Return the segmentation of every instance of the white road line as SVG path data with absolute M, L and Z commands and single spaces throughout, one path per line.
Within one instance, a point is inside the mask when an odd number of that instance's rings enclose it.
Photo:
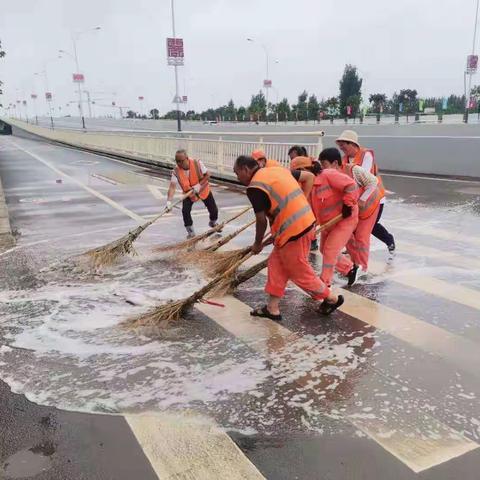
M 227 434 L 218 428 L 210 421 L 201 417 L 183 414 L 163 413 L 147 413 L 140 415 L 125 415 L 126 420 L 160 480 L 265 480 L 265 478 L 248 459 Z
M 442 178 L 431 176 L 423 176 L 411 174 L 407 174 L 387 173 L 381 172 L 381 177 L 387 176 L 405 178 L 411 178 L 415 179 L 428 180 L 446 182 L 466 183 L 470 183 L 479 184 L 478 180 L 470 180 L 458 179 Z
M 157 200 L 165 200 L 166 196 L 165 194 L 160 191 L 164 187 L 160 187 L 155 185 L 149 184 L 147 184 L 147 188 L 151 193 Z
M 19 149 L 42 163 L 49 168 L 65 178 L 66 178 L 73 182 L 94 196 L 102 200 L 109 205 L 117 210 L 133 219 L 139 223 L 144 223 L 145 219 L 137 214 L 97 191 L 86 185 L 80 181 L 58 169 L 45 159 L 34 153 L 22 147 L 15 142 L 11 140 L 9 141 Z
M 384 412 L 382 422 L 375 418 L 371 419 L 366 415 L 360 420 L 353 420 L 346 414 L 344 419 L 352 423 L 363 431 L 372 439 L 414 471 L 419 472 L 447 461 L 479 447 L 477 443 L 473 442 L 431 416 L 422 413 L 423 424 L 416 423 L 406 424 L 393 410 L 390 415 Z M 207 316 L 255 350 L 268 358 L 271 363 L 286 361 L 281 354 L 284 349 L 288 349 L 293 343 L 299 343 L 298 348 L 314 356 L 311 360 L 313 372 L 321 368 L 321 348 L 312 344 L 309 340 L 268 319 L 250 317 L 250 306 L 231 296 L 219 298 L 226 308 L 220 308 L 207 304 L 196 304 L 195 308 Z M 437 428 L 440 435 L 436 439 L 429 438 L 429 430 Z M 309 374 L 297 381 L 303 386 L 304 381 L 308 382 Z M 315 408 L 315 404 L 323 401 L 314 399 L 308 408 Z M 317 352 L 318 357 L 315 363 Z

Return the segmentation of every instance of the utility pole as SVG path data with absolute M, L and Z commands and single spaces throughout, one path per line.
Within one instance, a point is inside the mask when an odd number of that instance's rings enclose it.
M 469 59 L 467 59 L 467 67 L 465 73 L 464 79 L 465 97 L 465 111 L 464 122 L 468 124 L 468 119 L 470 103 L 471 89 L 472 77 L 474 73 L 476 73 L 477 66 L 475 62 L 475 68 L 471 68 L 471 65 L 469 65 Z M 476 9 L 474 29 L 472 47 L 472 52 L 470 58 L 474 58 L 475 56 L 476 41 L 478 18 L 480 0 L 476 0 Z M 468 86 L 468 91 L 467 86 L 466 77 L 467 73 L 469 75 Z
M 182 131 L 181 122 L 180 99 L 179 94 L 178 69 L 178 66 L 175 62 L 174 68 L 175 74 L 175 98 L 177 118 L 177 131 L 180 132 Z M 172 25 L 172 30 L 173 38 L 176 39 L 175 23 L 174 4 L 174 0 L 171 0 Z

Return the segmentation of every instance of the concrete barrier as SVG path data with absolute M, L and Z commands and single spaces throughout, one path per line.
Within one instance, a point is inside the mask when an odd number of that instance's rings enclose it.
M 14 245 L 15 241 L 12 233 L 9 219 L 8 210 L 5 199 L 1 179 L 0 180 L 0 251 L 8 248 Z

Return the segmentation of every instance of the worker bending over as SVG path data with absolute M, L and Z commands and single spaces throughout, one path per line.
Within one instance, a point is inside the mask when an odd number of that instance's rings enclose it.
M 255 159 L 260 166 L 261 167 L 278 167 L 282 166 L 277 160 L 271 159 L 267 159 L 265 153 L 261 150 L 254 150 L 251 155 L 251 157 Z
M 358 223 L 351 237 L 346 246 L 348 255 L 341 255 L 338 260 L 336 267 L 337 271 L 341 274 L 347 276 L 349 287 L 356 282 L 359 265 L 363 271 L 367 271 L 368 267 L 370 244 L 370 236 L 377 217 L 380 206 L 380 201 L 383 195 L 383 190 L 376 177 L 358 165 L 348 164 L 344 170 L 355 182 L 359 189 L 358 210 Z M 324 169 L 329 170 L 342 171 L 342 159 L 339 151 L 334 148 L 328 148 L 321 152 L 320 156 L 320 160 Z
M 374 150 L 360 146 L 357 132 L 350 130 L 345 130 L 335 142 L 345 155 L 342 162 L 342 169 L 344 172 L 347 165 L 358 165 L 377 177 L 379 186 L 383 189 L 382 182 L 374 156 Z M 390 253 L 395 252 L 395 243 L 393 235 L 382 225 L 379 222 L 382 215 L 385 202 L 385 197 L 383 196 L 380 202 L 380 206 L 372 232 L 372 234 L 386 245 Z
M 313 188 L 311 194 L 311 205 L 318 224 L 323 225 L 341 214 L 342 219 L 337 223 L 321 232 L 320 245 L 320 251 L 322 255 L 322 268 L 321 279 L 326 285 L 331 286 L 334 270 L 342 250 L 350 239 L 357 225 L 358 219 L 358 208 L 357 204 L 358 190 L 356 183 L 348 176 L 336 170 L 323 170 L 319 162 L 314 162 L 309 158 L 297 157 L 292 162 L 292 166 L 298 166 L 302 168 L 309 168 L 316 172 Z M 310 166 L 306 165 L 308 159 Z M 319 157 L 322 158 L 323 151 Z M 299 161 L 302 158 L 306 160 Z
M 202 200 L 208 210 L 210 219 L 209 225 L 212 229 L 217 223 L 218 217 L 218 209 L 209 185 L 210 174 L 202 161 L 189 158 L 186 151 L 182 149 L 176 152 L 175 157 L 176 166 L 173 171 L 167 197 L 166 207 L 170 208 L 177 185 L 179 185 L 184 193 L 186 193 L 193 189 L 193 193 L 183 201 L 182 212 L 184 224 L 187 231 L 187 238 L 194 237 L 193 220 L 191 214 L 193 204 L 199 200 Z
M 241 156 L 235 161 L 234 170 L 239 182 L 247 186 L 247 195 L 253 207 L 256 217 L 256 236 L 251 250 L 255 255 L 263 250 L 263 242 L 269 219 L 274 247 L 268 259 L 268 277 L 265 291 L 269 295 L 267 305 L 252 311 L 250 315 L 269 318 L 278 321 L 282 319 L 279 306 L 289 279 L 316 300 L 323 300 L 320 309 L 321 313 L 327 315 L 333 312 L 344 303 L 343 296 L 333 294 L 315 273 L 308 261 L 308 256 L 315 223 L 315 217 L 307 200 L 294 177 L 288 170 L 281 167 L 260 168 L 258 164 L 252 157 Z

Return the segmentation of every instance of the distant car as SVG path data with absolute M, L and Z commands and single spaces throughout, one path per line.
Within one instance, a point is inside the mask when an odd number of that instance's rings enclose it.
M 207 120 L 203 122 L 204 125 L 208 125 L 217 124 L 217 121 L 215 120 Z

